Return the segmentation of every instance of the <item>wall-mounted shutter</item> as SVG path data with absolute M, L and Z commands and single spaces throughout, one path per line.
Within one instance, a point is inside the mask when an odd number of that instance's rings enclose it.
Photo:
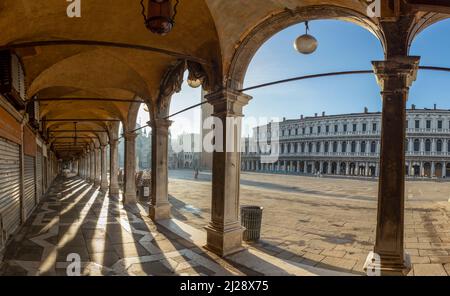
M 38 146 L 36 158 L 36 190 L 38 203 L 41 199 L 43 194 L 43 188 L 42 184 L 43 180 L 42 175 L 42 148 Z
M 21 213 L 20 206 L 20 146 L 10 141 L 0 137 L 0 227 L 2 240 L 4 241 L 17 229 L 20 224 Z
M 25 155 L 24 160 L 24 173 L 25 171 L 24 179 L 24 199 L 25 215 L 27 219 L 32 212 L 32 211 L 36 205 L 35 179 L 35 158 L 31 156 Z

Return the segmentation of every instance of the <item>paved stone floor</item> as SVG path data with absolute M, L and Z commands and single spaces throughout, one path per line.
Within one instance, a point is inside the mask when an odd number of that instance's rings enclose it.
M 91 185 L 84 182 L 77 178 L 64 179 L 60 178 L 51 190 L 48 197 L 33 214 L 30 219 L 8 246 L 0 263 L 0 275 L 67 275 L 68 256 L 73 253 L 79 254 L 81 261 L 81 275 L 259 275 L 259 273 L 248 269 L 235 263 L 229 263 L 162 228 L 148 219 L 145 210 L 139 207 L 123 207 L 121 202 L 107 197 Z
M 362 273 L 364 261 L 373 247 L 375 235 L 377 184 L 374 180 L 362 180 L 276 175 L 252 173 L 241 173 L 241 205 L 259 205 L 264 207 L 261 241 L 251 246 L 274 256 L 313 266 Z M 446 275 L 450 273 L 450 183 L 429 181 L 408 181 L 406 185 L 405 238 L 406 251 L 410 254 L 413 265 L 410 275 Z M 210 173 L 201 173 L 199 180 L 193 180 L 193 171 L 171 171 L 169 184 L 170 200 L 174 206 L 172 213 L 174 217 L 200 229 L 207 224 L 210 218 L 211 188 Z
M 119 199 L 109 198 L 90 185 L 77 178 L 59 179 L 51 189 L 47 199 L 41 203 L 29 220 L 11 242 L 0 260 L 0 275 L 66 275 L 69 254 L 76 253 L 82 258 L 82 275 L 259 275 L 263 274 L 282 275 L 299 275 L 330 274 L 329 270 L 342 271 L 361 274 L 365 258 L 372 249 L 375 228 L 377 183 L 369 180 L 359 180 L 242 173 L 241 205 L 262 205 L 264 209 L 261 241 L 247 246 L 249 250 L 224 259 L 220 258 L 148 219 L 144 202 L 135 207 L 123 207 Z M 448 202 L 450 183 L 444 183 L 419 181 L 407 183 L 407 194 L 405 230 L 406 248 L 414 263 L 411 275 L 446 275 L 450 273 L 450 206 Z M 202 173 L 199 180 L 194 180 L 192 171 L 172 171 L 169 186 L 173 217 L 194 227 L 198 233 L 204 234 L 203 228 L 209 221 L 211 190 L 210 173 Z

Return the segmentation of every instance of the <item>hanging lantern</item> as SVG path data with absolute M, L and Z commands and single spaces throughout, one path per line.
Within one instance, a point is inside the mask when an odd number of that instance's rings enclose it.
M 187 81 L 188 85 L 192 88 L 196 88 L 200 87 L 203 83 L 204 79 L 203 77 L 194 77 L 193 75 L 189 74 Z
M 316 38 L 311 35 L 308 34 L 309 28 L 308 22 L 306 20 L 305 25 L 306 29 L 306 33 L 303 35 L 299 36 L 296 40 L 294 44 L 295 49 L 299 52 L 303 54 L 310 54 L 316 51 L 318 47 L 318 42 Z
M 145 22 L 146 27 L 152 32 L 163 36 L 167 34 L 173 29 L 175 17 L 177 13 L 177 5 L 179 4 L 179 0 L 176 0 L 176 4 L 172 7 L 172 0 L 148 0 L 147 15 L 145 15 L 145 7 L 143 3 L 144 0 L 141 0 L 142 12 Z

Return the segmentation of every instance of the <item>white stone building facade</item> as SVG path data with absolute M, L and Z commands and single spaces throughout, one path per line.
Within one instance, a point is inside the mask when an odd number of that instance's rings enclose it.
M 270 125 L 254 128 L 254 138 L 245 139 L 245 150 L 242 154 L 241 161 L 241 168 L 245 171 L 251 171 L 302 174 L 315 174 L 356 176 L 377 177 L 379 173 L 379 165 L 381 122 L 381 113 L 369 113 L 366 109 L 364 113 L 339 115 L 306 117 L 295 120 L 284 120 L 278 123 L 278 128 L 271 130 L 274 125 Z M 442 178 L 450 177 L 450 110 L 430 109 L 417 109 L 413 107 L 407 110 L 407 140 L 405 148 L 406 158 L 405 174 L 409 177 Z M 267 155 L 271 153 L 278 155 L 277 159 L 269 162 L 261 160 L 261 156 Z M 269 143 L 272 150 L 268 150 L 260 143 Z M 278 137 L 278 140 L 270 144 L 271 139 Z

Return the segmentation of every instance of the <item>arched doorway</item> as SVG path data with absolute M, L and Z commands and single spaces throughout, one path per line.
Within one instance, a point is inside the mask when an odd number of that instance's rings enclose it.
M 333 175 L 337 174 L 337 164 L 336 162 L 332 162 L 331 173 Z
M 423 176 L 426 177 L 430 178 L 432 177 L 431 174 L 431 164 L 428 162 L 426 162 L 423 164 L 424 174 Z
M 413 174 L 415 177 L 419 177 L 421 174 L 420 169 L 420 165 L 416 164 L 413 167 Z
M 438 178 L 442 178 L 443 174 L 443 167 L 441 163 L 436 163 L 435 166 L 435 176 Z
M 346 173 L 347 166 L 345 162 L 341 162 L 340 167 L 340 173 L 341 175 L 345 175 Z
M 329 163 L 328 162 L 324 162 L 323 165 L 322 174 L 327 174 L 328 172 Z

